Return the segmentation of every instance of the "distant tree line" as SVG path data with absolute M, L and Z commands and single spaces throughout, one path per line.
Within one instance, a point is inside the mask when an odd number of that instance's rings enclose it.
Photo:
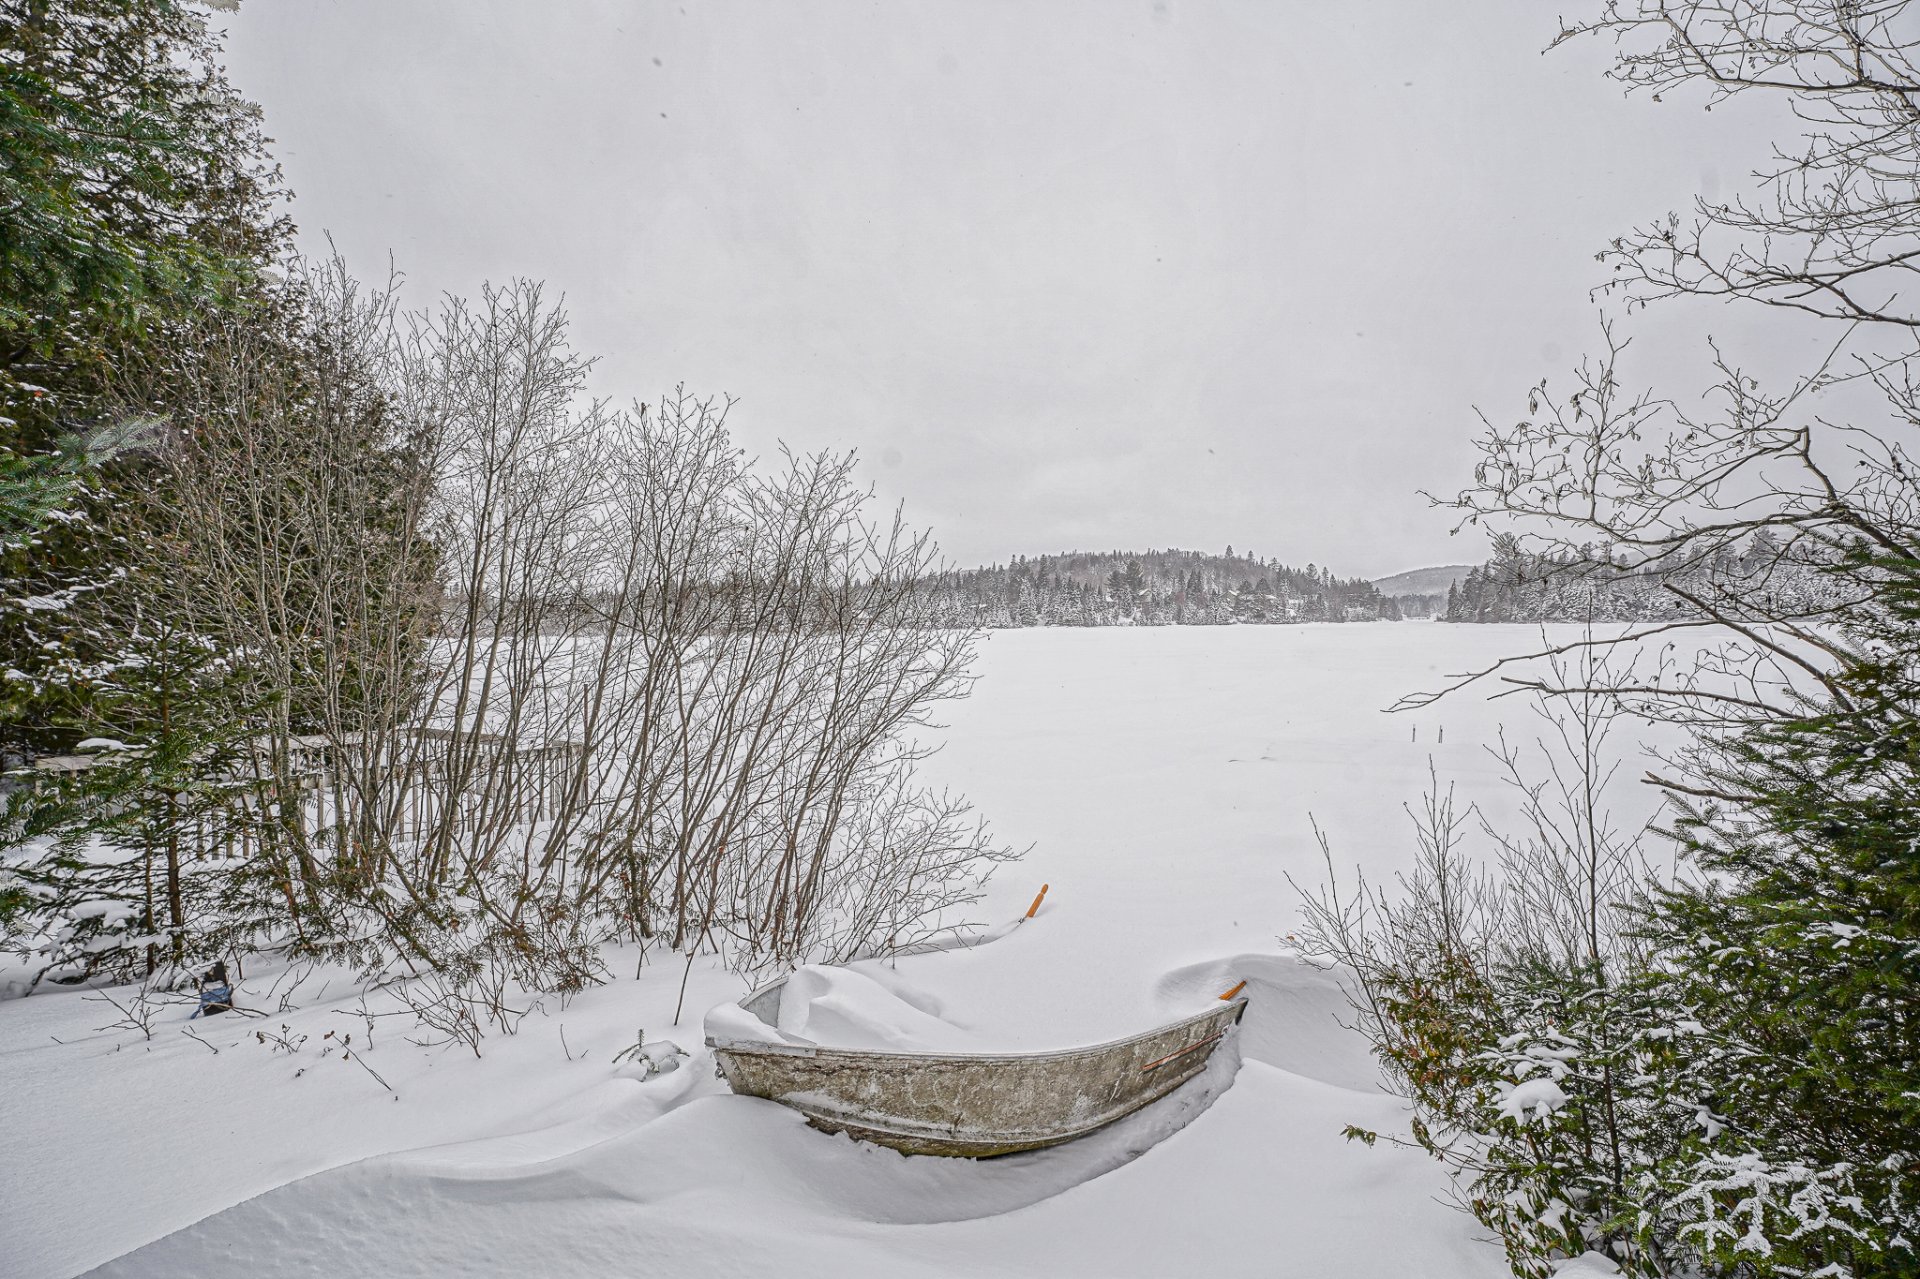
M 1639 622 L 1705 617 L 1722 598 L 1754 599 L 1797 616 L 1814 616 L 1838 603 L 1828 555 L 1823 557 L 1804 544 L 1786 545 L 1772 532 L 1761 528 L 1741 545 L 1719 544 L 1706 553 L 1659 562 L 1632 561 L 1609 546 L 1586 545 L 1527 550 L 1510 534 L 1496 538 L 1493 556 L 1449 590 L 1437 612 L 1443 621 L 1468 623 Z
M 1363 579 L 1338 579 L 1327 569 L 1310 563 L 1304 570 L 1228 548 L 1223 555 L 1181 550 L 1072 552 L 1014 559 L 1007 564 L 935 574 L 922 581 L 938 611 L 956 624 L 992 628 L 1051 626 L 1211 625 L 1400 620 L 1399 605 Z
M 1429 593 L 1393 596 L 1392 601 L 1397 607 L 1401 618 L 1406 620 L 1436 618 L 1445 618 L 1453 588 L 1446 594 Z

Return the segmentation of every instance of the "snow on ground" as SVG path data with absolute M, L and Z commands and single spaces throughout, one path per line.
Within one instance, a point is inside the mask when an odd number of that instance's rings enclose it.
M 1501 721 L 1530 735 L 1523 701 L 1452 700 L 1409 716 L 1379 713 L 1397 696 L 1536 641 L 1528 628 L 1381 625 L 999 632 L 986 643 L 976 695 L 956 708 L 933 775 L 970 794 L 1004 837 L 1035 849 L 994 883 L 980 917 L 1015 919 L 1043 881 L 1053 886 L 1037 918 L 990 944 L 804 978 L 790 1024 L 822 1039 L 1027 1050 L 1108 1039 L 1171 1019 L 1245 979 L 1252 1003 L 1233 1049 L 1173 1096 L 1079 1143 L 991 1161 L 916 1159 L 814 1132 L 784 1107 L 727 1094 L 700 1043 L 703 1014 L 745 988 L 703 959 L 689 972 L 685 1017 L 671 1026 L 682 966 L 616 953 L 616 980 L 566 1003 L 547 999 L 514 1036 L 492 1035 L 481 1051 L 412 1045 L 398 1019 L 378 1022 L 362 1063 L 336 1050 L 342 1035 L 366 1047 L 358 994 L 343 977 L 308 982 L 281 1013 L 272 973 L 250 969 L 240 1002 L 272 1015 L 190 1022 L 182 1005 L 155 1021 L 153 1039 L 104 1027 L 120 1015 L 88 994 L 64 992 L 0 1003 L 0 1090 L 11 1101 L 0 1171 L 0 1274 L 142 1276 L 734 1273 L 756 1263 L 837 1275 L 1334 1275 L 1493 1279 L 1505 1269 L 1469 1219 L 1443 1206 L 1437 1165 L 1407 1151 L 1345 1142 L 1343 1127 L 1393 1128 L 1401 1119 L 1358 1039 L 1338 1026 L 1341 998 L 1330 976 L 1283 954 L 1296 911 L 1287 873 L 1309 884 L 1322 874 L 1308 813 L 1330 834 L 1338 864 L 1385 876 L 1409 861 L 1409 821 L 1399 805 L 1420 795 L 1429 762 L 1497 816 L 1512 809 L 1482 748 Z M 657 1076 L 611 1059 L 641 1031 L 692 1050 L 679 1069 Z M 253 1037 L 262 1028 L 300 1047 L 291 1054 Z M 1626 816 L 1648 812 L 1646 795 L 1626 795 Z

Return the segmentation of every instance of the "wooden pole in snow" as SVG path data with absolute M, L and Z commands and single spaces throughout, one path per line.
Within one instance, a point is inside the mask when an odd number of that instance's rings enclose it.
M 1024 919 L 1030 919 L 1034 917 L 1048 892 L 1050 885 L 1043 883 L 1042 888 L 1034 899 Z

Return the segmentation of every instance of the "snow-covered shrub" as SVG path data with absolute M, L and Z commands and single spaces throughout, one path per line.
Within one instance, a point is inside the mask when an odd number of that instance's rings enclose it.
M 10 942 L 122 976 L 261 946 L 411 979 L 416 1014 L 433 1033 L 474 1046 L 487 1030 L 509 1030 L 541 994 L 568 995 L 600 979 L 599 947 L 617 937 L 718 952 L 749 970 L 886 952 L 954 923 L 1004 850 L 960 801 L 917 780 L 918 732 L 939 703 L 966 693 L 973 635 L 949 627 L 919 587 L 935 551 L 898 519 L 874 519 L 850 455 L 793 455 L 757 467 L 729 439 L 726 404 L 676 393 L 621 413 L 584 401 L 587 360 L 568 346 L 565 315 L 524 282 L 402 322 L 388 293 L 363 294 L 338 264 L 292 275 L 277 328 L 211 318 L 176 364 L 122 370 L 129 401 L 166 401 L 175 411 L 156 457 L 143 460 L 160 498 L 127 514 L 125 582 L 74 606 L 95 655 L 75 717 L 126 750 L 21 788 L 10 833 L 55 837 L 12 865 Z
M 1495 1232 L 1516 1276 L 1545 1279 L 1567 1260 L 1593 1251 L 1632 1275 L 1668 1275 L 1674 1232 L 1662 1209 L 1655 1157 L 1663 1145 L 1664 1105 L 1648 1083 L 1643 1030 L 1650 1005 L 1637 985 L 1642 953 L 1631 933 L 1637 899 L 1649 885 L 1635 837 L 1621 837 L 1608 821 L 1604 794 L 1614 766 L 1607 739 L 1620 712 L 1606 698 L 1541 699 L 1543 730 L 1531 756 L 1503 742 L 1495 753 L 1521 797 L 1519 830 L 1483 829 L 1497 847 L 1491 866 L 1476 864 L 1461 847 L 1470 822 L 1435 781 L 1414 821 L 1418 850 L 1414 868 L 1386 891 L 1365 884 L 1345 898 L 1331 881 L 1305 900 L 1304 943 L 1309 953 L 1337 961 L 1349 977 L 1357 1028 L 1370 1039 L 1388 1083 L 1411 1103 L 1410 1141 L 1450 1167 L 1459 1204 Z M 1576 669 L 1554 668 L 1556 683 L 1605 678 L 1605 659 L 1590 651 Z
M 1536 956 L 1507 965 L 1497 981 L 1508 1031 L 1480 1057 L 1492 1090 L 1479 1095 L 1480 1150 L 1472 1188 L 1472 1207 L 1501 1237 L 1517 1275 L 1549 1275 L 1562 1259 L 1592 1252 L 1608 1256 L 1628 1275 L 1668 1275 L 1685 1252 L 1669 1211 L 1671 1196 L 1662 1180 L 1662 1159 L 1676 1146 L 1680 1125 L 1650 1072 L 1649 1029 L 1658 1017 L 1632 972 L 1610 962 L 1574 967 Z

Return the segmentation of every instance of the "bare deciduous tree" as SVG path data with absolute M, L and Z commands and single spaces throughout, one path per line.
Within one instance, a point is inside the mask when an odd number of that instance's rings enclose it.
M 224 893 L 195 913 L 208 946 L 270 945 L 433 977 L 418 987 L 423 1020 L 462 1042 L 525 1014 L 516 990 L 569 992 L 598 978 L 600 945 L 621 935 L 689 951 L 711 946 L 747 969 L 886 951 L 953 924 L 993 863 L 1006 857 L 959 801 L 915 780 L 931 711 L 969 688 L 973 635 L 944 624 L 918 583 L 935 564 L 932 544 L 895 517 L 875 520 L 848 455 L 787 453 L 758 466 L 730 441 L 727 403 L 675 393 L 624 411 L 585 398 L 590 361 L 568 345 L 566 316 L 535 284 L 517 283 L 419 315 L 400 314 L 391 289 L 365 291 L 337 263 L 298 272 L 265 323 L 215 319 L 185 336 L 188 369 L 127 370 L 121 398 L 137 408 L 165 378 L 176 416 L 164 429 L 153 527 L 165 526 L 169 617 L 213 652 L 234 686 L 216 754 L 191 751 L 189 761 L 234 790 L 216 837 L 204 814 L 168 828 L 201 847 L 217 837 Z

